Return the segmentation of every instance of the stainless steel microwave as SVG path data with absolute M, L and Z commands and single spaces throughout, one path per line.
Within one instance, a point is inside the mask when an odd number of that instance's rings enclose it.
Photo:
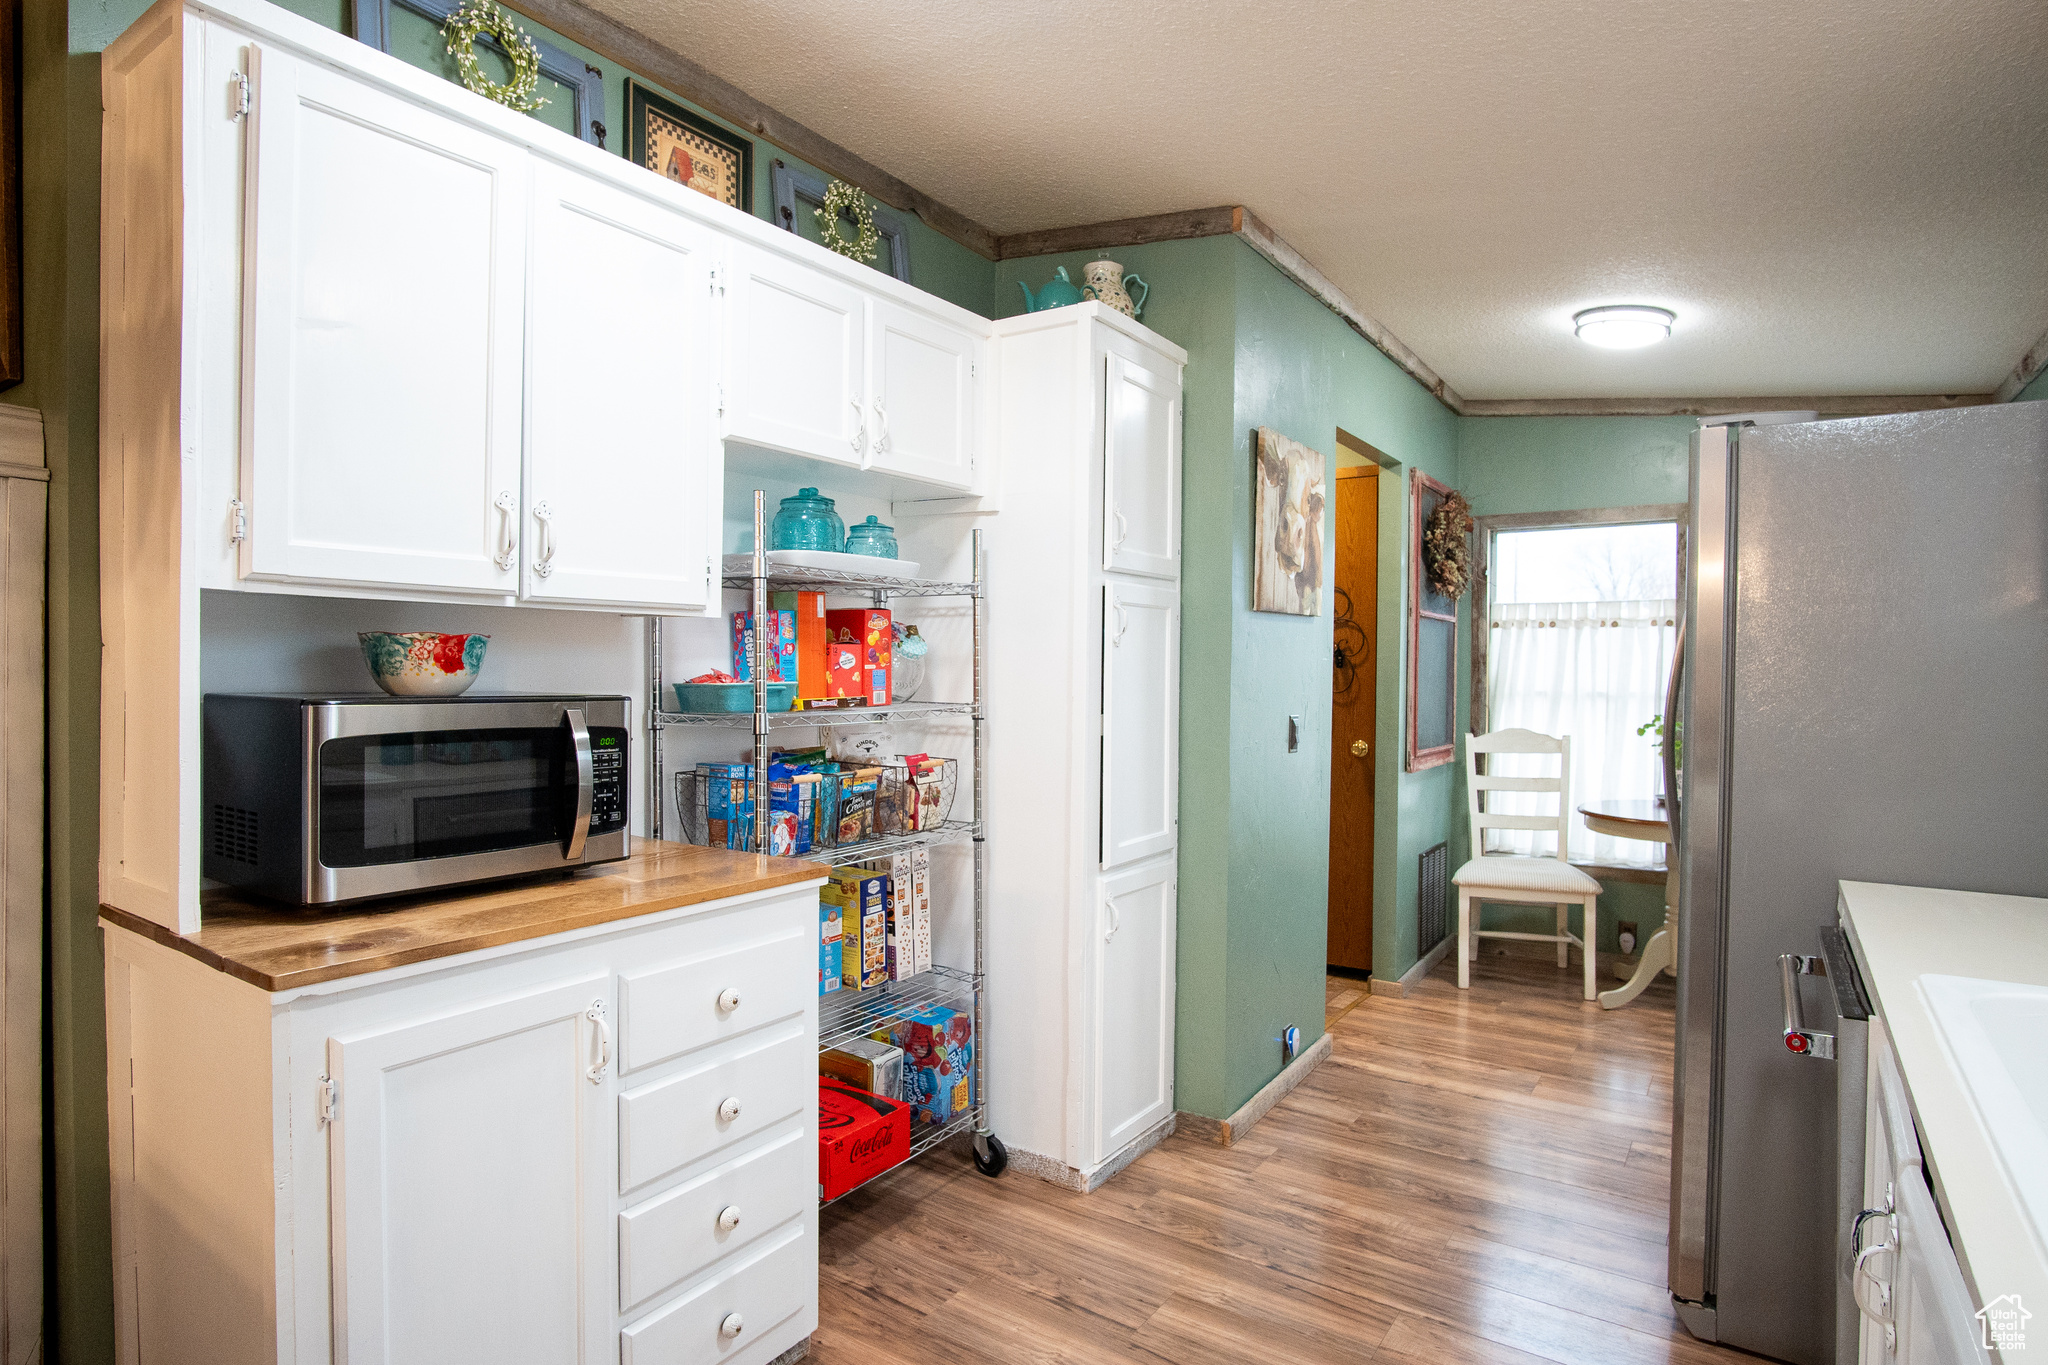
M 628 854 L 629 697 L 512 695 L 445 698 L 209 694 L 203 700 L 202 795 L 204 877 L 280 901 L 320 906 L 612 861 Z

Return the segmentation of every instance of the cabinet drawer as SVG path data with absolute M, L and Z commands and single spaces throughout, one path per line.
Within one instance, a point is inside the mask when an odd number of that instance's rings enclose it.
M 708 1158 L 795 1115 L 804 1114 L 816 1101 L 816 1050 L 800 1025 L 759 1034 L 741 1052 L 725 1051 L 698 1066 L 626 1092 L 620 1097 L 620 1191 L 628 1191 L 679 1167 Z M 723 1106 L 730 1099 L 738 1111 L 726 1118 Z
M 713 1261 L 747 1247 L 815 1202 L 818 1155 L 805 1123 L 701 1177 L 630 1208 L 619 1215 L 621 1310 L 627 1310 L 709 1266 Z M 720 1227 L 720 1216 L 729 1212 L 738 1220 L 730 1229 Z
M 777 1233 L 782 1240 L 766 1252 L 691 1291 L 623 1330 L 621 1337 L 621 1365 L 705 1365 L 709 1362 L 757 1362 L 771 1358 L 752 1347 L 811 1303 L 817 1284 L 816 1249 L 801 1220 L 792 1221 Z M 729 1320 L 736 1317 L 737 1333 L 724 1330 Z
M 816 996 L 816 929 L 808 913 L 800 924 L 781 906 L 759 912 L 786 921 L 780 933 L 734 947 L 722 947 L 693 958 L 642 971 L 621 973 L 620 1041 L 622 1073 L 643 1068 L 782 1019 L 801 1015 L 809 998 Z M 722 1009 L 721 997 L 734 1004 Z

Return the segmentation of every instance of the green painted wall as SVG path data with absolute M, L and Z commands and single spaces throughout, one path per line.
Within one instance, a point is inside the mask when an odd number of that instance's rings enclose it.
M 2037 401 L 2048 400 L 2048 371 L 2044 371 L 2015 397 L 2015 401 Z
M 1686 501 L 1689 437 L 1699 424 L 1692 418 L 1466 417 L 1459 424 L 1459 486 L 1473 504 L 1474 515 L 1583 510 Z M 1664 887 L 1608 880 L 1599 903 L 1599 942 L 1604 950 L 1616 951 L 1616 924 L 1624 919 L 1639 924 L 1640 943 L 1663 922 Z M 1549 933 L 1548 911 L 1495 905 L 1481 911 L 1486 927 Z M 1457 774 L 1453 862 L 1462 861 L 1469 848 L 1469 824 L 1462 763 Z M 1469 713 L 1471 659 L 1468 632 L 1459 642 L 1466 655 L 1465 709 Z

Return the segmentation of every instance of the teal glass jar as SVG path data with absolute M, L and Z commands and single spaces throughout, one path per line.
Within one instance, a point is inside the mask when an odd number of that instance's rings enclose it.
M 892 527 L 880 523 L 876 515 L 869 515 L 864 522 L 853 526 L 845 541 L 844 549 L 846 553 L 893 559 L 899 557 L 897 544 Z
M 846 530 L 843 522 L 834 509 L 834 501 L 821 495 L 816 487 L 801 488 L 796 496 L 782 499 L 770 531 L 770 548 L 776 550 L 839 551 L 846 540 Z

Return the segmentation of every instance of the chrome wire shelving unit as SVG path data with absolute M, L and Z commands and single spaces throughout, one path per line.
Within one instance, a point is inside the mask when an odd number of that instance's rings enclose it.
M 913 847 L 968 843 L 972 859 L 972 970 L 935 964 L 930 970 L 865 991 L 842 990 L 819 997 L 819 1047 L 821 1052 L 873 1034 L 929 1006 L 970 1006 L 973 1020 L 973 1099 L 968 1111 L 943 1124 L 912 1124 L 910 1153 L 903 1165 L 959 1136 L 971 1134 L 975 1167 L 987 1176 L 998 1176 L 1007 1165 L 1007 1151 L 987 1123 L 986 946 L 986 721 L 984 709 L 987 647 L 986 560 L 982 531 L 972 532 L 973 578 L 964 582 L 910 579 L 768 563 L 766 494 L 754 492 L 754 554 L 725 557 L 721 586 L 750 592 L 754 621 L 766 622 L 771 591 L 808 591 L 867 596 L 875 607 L 887 609 L 894 598 L 961 598 L 972 606 L 972 693 L 970 701 L 910 701 L 881 706 L 835 707 L 770 713 L 766 698 L 772 632 L 756 628 L 753 660 L 754 706 L 751 712 L 700 714 L 670 710 L 663 663 L 662 618 L 652 619 L 648 635 L 650 833 L 658 840 L 664 837 L 664 737 L 670 730 L 692 727 L 751 728 L 753 735 L 754 849 L 768 848 L 770 732 L 796 728 L 843 727 L 944 715 L 972 717 L 971 816 L 910 833 L 888 834 L 815 852 L 810 858 L 839 865 L 872 863 Z

